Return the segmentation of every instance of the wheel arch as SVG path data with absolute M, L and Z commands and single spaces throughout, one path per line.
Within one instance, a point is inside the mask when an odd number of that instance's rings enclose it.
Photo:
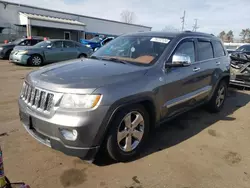
M 82 55 L 86 58 L 89 56 L 85 53 L 80 53 L 78 56 L 79 59 L 81 55 L 82 57 Z
M 214 93 L 216 90 L 216 89 L 221 82 L 224 81 L 228 84 L 226 85 L 229 86 L 230 79 L 230 75 L 229 74 L 225 74 L 221 76 L 221 78 L 217 80 L 217 81 L 212 89 L 212 91 L 208 99 L 208 101 L 211 99 L 214 94 Z
M 158 116 L 159 113 L 157 111 L 156 106 L 153 99 L 151 97 L 145 96 L 146 97 L 141 97 L 137 99 L 134 99 L 124 102 L 121 101 L 117 102 L 111 106 L 104 119 L 95 138 L 94 143 L 95 146 L 98 145 L 100 146 L 105 140 L 109 131 L 111 127 L 111 123 L 119 112 L 123 109 L 132 105 L 138 104 L 143 106 L 148 113 L 149 114 L 150 126 L 150 130 L 154 129 Z

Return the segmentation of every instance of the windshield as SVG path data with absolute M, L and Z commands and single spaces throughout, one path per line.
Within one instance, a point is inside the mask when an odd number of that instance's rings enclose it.
M 51 42 L 49 41 L 44 41 L 40 42 L 35 45 L 34 46 L 34 47 L 39 48 L 43 48 L 49 46 L 47 45 L 51 45 Z
M 100 42 L 101 42 L 102 38 L 101 38 L 97 36 L 98 37 L 95 37 L 89 40 L 89 41 L 93 42 L 97 42 L 95 43 Z
M 121 60 L 127 62 L 141 64 L 150 64 L 156 61 L 161 55 L 167 46 L 170 41 L 170 38 L 162 38 L 150 36 L 122 36 L 113 40 L 101 48 L 92 55 L 93 56 L 99 58 L 103 58 L 107 59 L 109 58 Z

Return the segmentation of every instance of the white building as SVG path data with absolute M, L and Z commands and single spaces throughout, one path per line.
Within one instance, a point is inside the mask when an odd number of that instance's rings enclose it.
M 52 38 L 63 39 L 70 39 L 74 40 L 79 41 L 80 38 L 91 38 L 96 35 L 106 35 L 110 36 L 123 34 L 124 33 L 142 31 L 150 31 L 151 27 L 114 21 L 91 17 L 75 14 L 52 10 L 20 4 L 3 1 L 0 0 L 0 34 L 2 30 L 2 34 L 0 36 L 0 43 L 5 39 L 16 38 L 24 36 L 40 36 Z

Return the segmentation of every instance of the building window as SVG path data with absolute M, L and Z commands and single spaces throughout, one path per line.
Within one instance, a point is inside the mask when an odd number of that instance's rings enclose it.
M 64 32 L 64 39 L 69 40 L 71 39 L 71 33 L 69 32 Z

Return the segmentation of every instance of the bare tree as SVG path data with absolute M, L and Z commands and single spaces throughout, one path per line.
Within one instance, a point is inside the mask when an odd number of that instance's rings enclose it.
M 135 21 L 136 16 L 134 12 L 126 10 L 124 10 L 121 14 L 121 21 L 125 22 L 126 23 L 134 23 Z
M 234 40 L 234 35 L 232 30 L 231 30 L 226 34 L 226 38 L 227 42 L 233 42 Z
M 242 37 L 242 42 L 250 42 L 250 29 L 248 28 L 246 29 L 242 29 L 241 34 L 240 32 L 240 36 Z
M 226 36 L 226 32 L 225 31 L 221 31 L 223 32 L 220 32 L 218 37 L 223 41 L 225 41 Z

